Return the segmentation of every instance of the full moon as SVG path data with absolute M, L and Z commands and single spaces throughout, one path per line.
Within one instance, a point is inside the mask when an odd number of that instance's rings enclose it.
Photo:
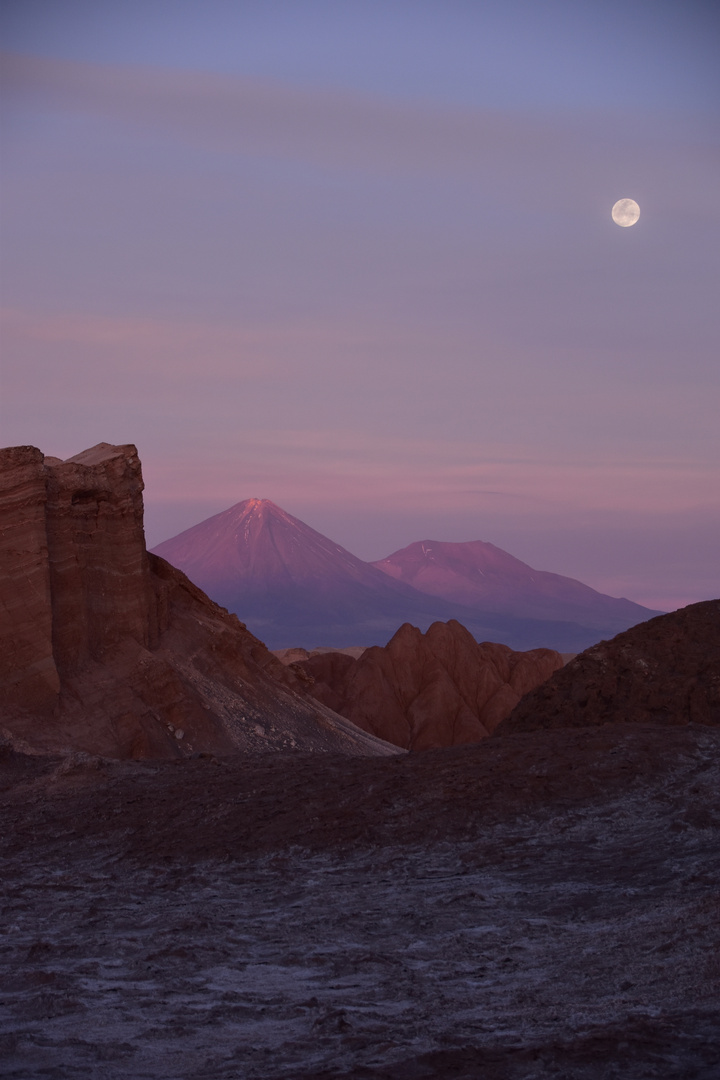
M 612 208 L 611 212 L 613 221 L 618 225 L 624 227 L 628 227 L 634 225 L 637 221 L 640 215 L 640 208 L 637 202 L 629 198 L 624 198 L 617 201 Z

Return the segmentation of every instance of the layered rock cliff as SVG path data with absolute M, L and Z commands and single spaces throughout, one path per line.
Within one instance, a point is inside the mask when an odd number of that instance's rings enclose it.
M 3 709 L 45 710 L 57 701 L 60 683 L 53 652 L 50 577 L 45 510 L 47 499 L 47 484 L 43 453 L 34 447 L 16 447 L 0 451 L 0 505 L 2 512 L 0 536 L 0 631 L 2 638 L 0 653 L 0 681 Z
M 673 725 L 693 723 L 720 725 L 720 598 L 692 605 L 650 620 L 586 650 L 522 700 L 498 730 L 503 733 L 547 728 L 586 727 L 615 722 Z
M 192 753 L 291 748 L 334 750 L 365 754 L 392 751 L 305 696 L 302 676 L 284 667 L 235 617 L 211 601 L 179 571 L 146 551 L 143 531 L 142 472 L 135 446 L 101 444 L 65 461 L 44 456 L 36 447 L 15 447 L 0 451 L 0 582 L 0 725 L 15 738 L 43 751 L 70 748 L 113 757 L 169 757 Z
M 360 727 L 397 746 L 413 750 L 479 742 L 490 734 L 527 691 L 537 686 L 563 665 L 560 654 L 547 648 L 518 653 L 501 644 L 478 643 L 459 622 L 433 623 L 425 634 L 409 624 L 404 624 L 385 647 L 370 647 L 357 659 L 341 652 L 325 652 L 290 666 L 305 672 L 315 680 L 310 692 L 319 700 Z

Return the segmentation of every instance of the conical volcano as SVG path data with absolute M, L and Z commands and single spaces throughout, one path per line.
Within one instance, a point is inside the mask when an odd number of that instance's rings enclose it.
M 412 589 L 389 580 L 387 576 L 285 511 L 269 500 L 253 498 L 239 503 L 159 545 L 153 551 L 183 569 L 197 584 L 202 583 L 229 598 L 241 597 L 244 603 L 252 597 L 304 596 L 308 587 L 328 598 L 343 596 L 352 590 L 354 601 L 360 600 L 366 591 L 391 597 L 412 593 Z
M 424 596 L 412 588 L 387 576 L 268 500 L 247 499 L 159 545 L 153 551 L 180 568 L 212 598 L 235 613 L 273 648 L 297 643 L 370 644 L 391 634 L 409 617 L 421 622 L 447 617 L 448 603 Z
M 238 615 L 270 648 L 385 644 L 403 623 L 409 622 L 425 631 L 433 622 L 457 619 L 480 641 L 497 641 L 519 650 L 546 646 L 563 651 L 580 651 L 600 638 L 594 623 L 577 622 L 562 612 L 535 616 L 510 610 L 493 610 L 491 603 L 478 604 L 475 596 L 434 596 L 415 587 L 414 581 L 397 580 L 384 564 L 367 563 L 266 499 L 247 499 L 160 544 L 153 551 L 177 567 L 217 602 Z M 626 626 L 643 618 L 641 609 L 639 615 L 627 618 Z
M 483 541 L 453 543 L 426 540 L 414 543 L 373 564 L 394 579 L 409 585 L 421 592 L 478 609 L 533 619 L 570 620 L 612 635 L 661 613 L 644 607 L 624 598 L 616 598 L 603 594 L 572 578 L 535 569 L 494 545 Z

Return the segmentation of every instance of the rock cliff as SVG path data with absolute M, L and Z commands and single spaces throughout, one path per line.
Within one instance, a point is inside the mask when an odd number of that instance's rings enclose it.
M 547 728 L 586 727 L 615 722 L 630 722 L 672 725 L 694 723 L 720 725 L 720 599 L 695 604 L 653 619 L 594 646 L 578 656 L 541 686 L 526 695 L 499 729 L 502 733 Z
M 359 659 L 336 651 L 315 655 L 290 666 L 308 674 L 315 680 L 310 692 L 320 701 L 365 730 L 400 747 L 415 750 L 478 742 L 489 735 L 527 691 L 537 686 L 563 665 L 560 654 L 546 648 L 517 653 L 502 644 L 478 643 L 459 622 L 433 623 L 425 634 L 409 624 L 404 624 L 385 647 L 373 647 L 364 651 Z
M 13 737 L 43 751 L 68 748 L 113 757 L 175 757 L 203 751 L 224 753 L 296 747 L 370 754 L 392 751 L 305 696 L 302 676 L 285 667 L 232 615 L 211 601 L 179 571 L 145 550 L 141 467 L 135 446 L 101 444 L 65 461 L 45 456 L 34 446 L 0 450 L 0 582 L 0 725 Z

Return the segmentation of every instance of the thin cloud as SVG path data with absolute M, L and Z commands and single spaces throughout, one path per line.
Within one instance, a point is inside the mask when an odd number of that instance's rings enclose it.
M 170 500 L 212 497 L 230 504 L 244 497 L 243 488 L 266 485 L 272 497 L 304 499 L 311 505 L 330 497 L 340 503 L 369 503 L 396 508 L 432 506 L 456 509 L 472 507 L 485 492 L 494 503 L 500 494 L 524 514 L 528 505 L 544 506 L 547 513 L 566 508 L 637 512 L 681 512 L 715 505 L 712 494 L 720 480 L 720 469 L 693 463 L 657 462 L 562 463 L 537 454 L 535 459 L 502 460 L 503 449 L 428 439 L 375 438 L 357 433 L 315 430 L 306 432 L 239 432 L 224 462 L 218 463 L 211 446 L 194 461 L 155 460 L 152 466 L 153 498 Z M 469 487 L 468 479 L 491 481 L 489 486 Z
M 160 133 L 225 152 L 288 156 L 361 172 L 370 169 L 421 169 L 432 172 L 495 172 L 499 162 L 514 167 L 519 155 L 545 173 L 549 160 L 574 158 L 586 123 L 515 112 L 421 105 L 339 91 L 305 89 L 273 82 L 205 72 L 95 64 L 0 52 L 0 88 L 8 103 L 32 103 L 46 108 L 70 110 L 151 129 Z M 595 116 L 594 137 L 613 131 L 611 122 Z

